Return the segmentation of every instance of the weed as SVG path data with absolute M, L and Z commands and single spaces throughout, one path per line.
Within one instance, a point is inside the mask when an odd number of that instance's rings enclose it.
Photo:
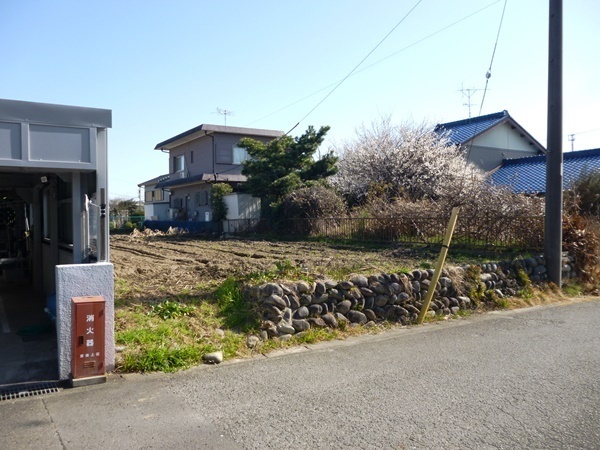
M 335 339 L 339 336 L 334 330 L 327 328 L 312 328 L 296 336 L 294 336 L 292 340 L 296 343 L 306 344 L 310 344 L 321 341 L 326 341 Z
M 171 372 L 185 368 L 197 363 L 201 360 L 202 354 L 216 350 L 212 345 L 197 346 L 193 345 L 168 347 L 162 346 L 153 345 L 141 348 L 138 352 L 126 353 L 121 368 L 125 372 L 151 372 L 156 371 Z
M 563 286 L 563 291 L 566 295 L 575 297 L 581 295 L 583 292 L 582 286 L 578 283 L 574 282 L 568 282 L 570 283 L 565 283 Z
M 250 303 L 245 300 L 238 281 L 233 278 L 228 278 L 218 287 L 214 294 L 220 314 L 224 319 L 225 325 L 229 328 L 237 329 L 244 331 L 258 327 L 258 318 Z
M 277 275 L 284 278 L 295 275 L 298 269 L 287 259 L 283 261 L 278 261 L 274 263 L 276 268 Z
M 155 315 L 165 320 L 183 316 L 187 316 L 191 315 L 194 311 L 194 307 L 189 305 L 184 305 L 180 303 L 172 301 L 167 300 L 163 302 L 152 306 L 150 311 L 147 313 L 150 315 Z
M 449 316 L 440 314 L 438 314 L 432 315 L 428 314 L 424 317 L 423 321 L 426 323 L 433 323 L 448 320 Z
M 480 277 L 481 273 L 481 267 L 477 265 L 470 265 L 466 267 L 464 275 L 464 280 L 468 288 L 468 295 L 472 300 L 477 307 L 481 301 L 485 300 L 485 285 L 481 281 Z
M 498 308 L 503 309 L 508 309 L 510 305 L 509 299 L 497 297 L 494 301 L 494 305 Z
M 525 299 L 530 299 L 533 295 L 533 287 L 529 277 L 525 271 L 521 268 L 518 268 L 515 277 L 517 282 L 521 288 L 519 291 L 519 296 Z

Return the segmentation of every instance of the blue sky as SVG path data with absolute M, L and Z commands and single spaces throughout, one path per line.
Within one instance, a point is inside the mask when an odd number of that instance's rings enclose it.
M 219 107 L 233 112 L 226 124 L 288 131 L 332 89 L 332 85 L 346 76 L 408 12 L 418 0 L 376 0 L 369 2 L 354 0 L 253 1 L 229 0 L 132 1 L 3 0 L 0 4 L 0 39 L 3 54 L 0 75 L 0 98 L 105 108 L 113 110 L 113 127 L 109 133 L 110 197 L 138 197 L 137 184 L 168 171 L 167 155 L 154 149 L 155 144 L 202 123 L 223 124 L 224 118 L 216 112 Z M 467 118 L 469 113 L 460 89 L 483 89 L 505 0 L 423 0 L 412 13 L 335 92 L 291 133 L 298 136 L 310 125 L 332 127 L 324 147 L 352 138 L 355 128 L 390 114 L 394 122 L 412 121 L 437 123 Z M 541 143 L 546 141 L 548 5 L 547 0 L 508 0 L 482 114 L 506 110 Z M 564 4 L 564 151 L 570 150 L 567 134 L 575 133 L 575 150 L 600 147 L 600 120 L 597 112 L 600 105 L 600 68 L 597 56 L 600 48 L 600 3 L 596 0 L 565 0 Z M 482 90 L 472 96 L 472 116 L 479 113 Z

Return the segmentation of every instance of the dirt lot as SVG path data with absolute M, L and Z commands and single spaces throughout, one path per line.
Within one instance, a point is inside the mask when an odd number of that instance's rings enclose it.
M 111 260 L 114 264 L 117 283 L 126 284 L 125 293 L 133 298 L 152 301 L 155 297 L 176 296 L 183 293 L 198 295 L 206 292 L 213 286 L 230 276 L 243 277 L 260 281 L 260 275 L 267 273 L 276 278 L 294 278 L 299 275 L 315 277 L 324 276 L 339 279 L 351 273 L 368 274 L 412 269 L 422 264 L 433 264 L 438 255 L 434 249 L 401 248 L 386 246 L 335 245 L 321 242 L 280 242 L 261 240 L 203 240 L 184 237 L 135 237 L 124 235 L 113 235 L 111 239 Z

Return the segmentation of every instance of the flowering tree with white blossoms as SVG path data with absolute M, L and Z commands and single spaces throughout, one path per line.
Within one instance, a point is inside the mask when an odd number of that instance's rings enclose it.
M 484 175 L 478 169 L 467 163 L 459 148 L 449 143 L 448 139 L 442 135 L 433 132 L 433 128 L 424 123 L 419 125 L 402 124 L 398 126 L 392 125 L 389 118 L 384 118 L 380 122 L 374 123 L 368 128 L 364 126 L 356 130 L 356 138 L 336 146 L 335 151 L 340 157 L 338 164 L 338 173 L 330 179 L 331 184 L 341 193 L 354 204 L 361 204 L 367 201 L 369 195 L 374 194 L 378 197 L 390 201 L 401 199 L 413 201 L 447 199 L 450 194 L 454 197 L 462 191 L 467 191 L 483 183 Z

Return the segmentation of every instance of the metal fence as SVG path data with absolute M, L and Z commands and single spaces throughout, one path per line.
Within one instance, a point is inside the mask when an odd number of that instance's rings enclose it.
M 362 241 L 407 243 L 416 244 L 442 244 L 449 217 L 403 217 L 401 218 L 335 218 L 313 219 L 288 219 L 275 224 L 263 219 L 226 220 L 222 222 L 221 232 L 229 234 L 240 235 L 269 233 L 284 236 Z M 459 217 L 452 241 L 455 246 L 479 248 L 494 248 L 503 249 L 510 248 L 535 250 L 543 247 L 544 216 L 517 217 L 497 216 Z

